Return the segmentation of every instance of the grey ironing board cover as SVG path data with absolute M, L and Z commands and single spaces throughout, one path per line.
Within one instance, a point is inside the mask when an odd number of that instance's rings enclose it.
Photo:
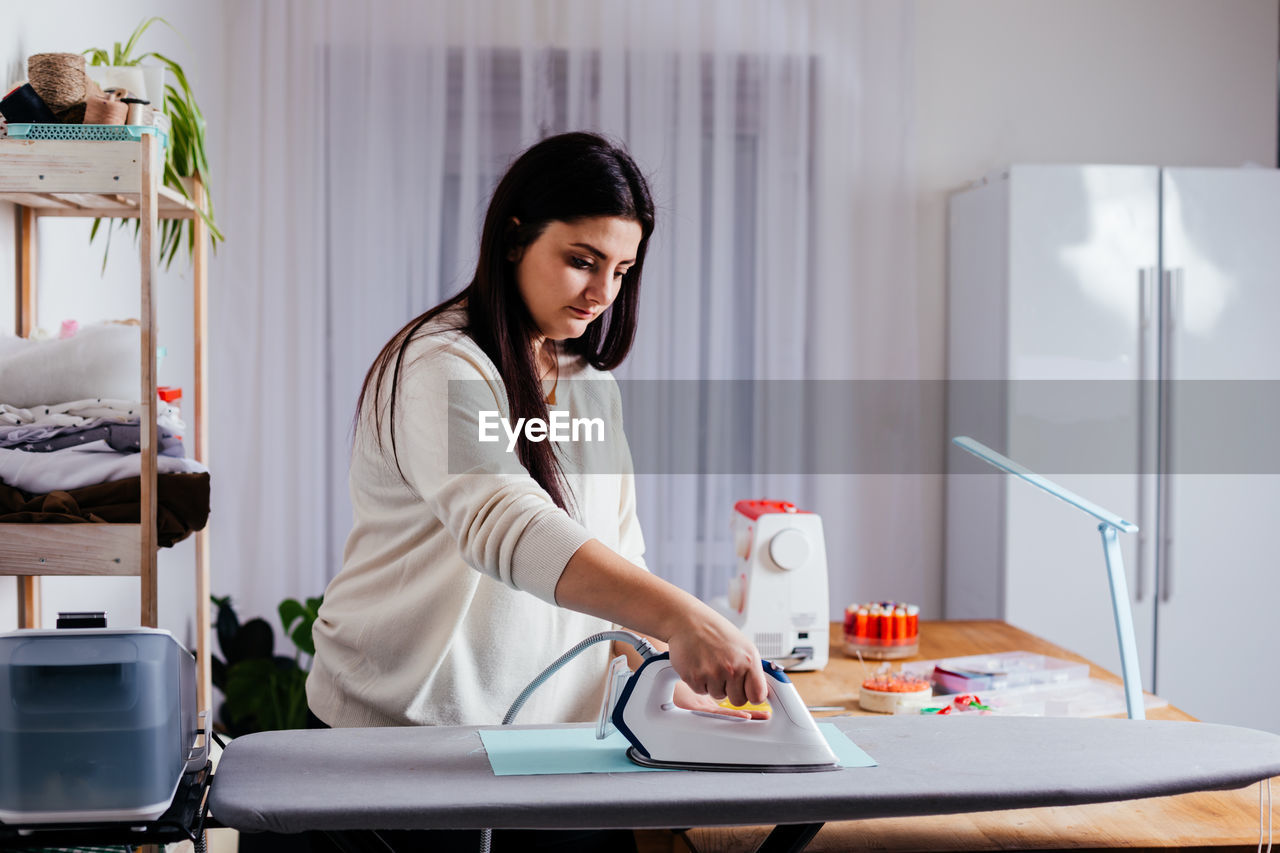
M 688 771 L 495 777 L 475 727 L 330 729 L 258 733 L 233 740 L 220 758 L 210 796 L 210 812 L 220 823 L 245 831 L 297 832 L 307 830 L 450 828 L 641 828 L 798 823 L 1092 803 L 1241 787 L 1280 774 L 1280 736 L 1255 730 L 1196 722 L 1034 718 L 897 716 L 884 718 L 847 717 L 830 720 L 880 763 L 877 767 L 810 773 L 777 774 Z

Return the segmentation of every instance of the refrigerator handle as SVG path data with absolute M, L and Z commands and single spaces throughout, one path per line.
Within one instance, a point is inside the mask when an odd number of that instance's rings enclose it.
M 1155 293 L 1152 283 L 1158 271 L 1153 266 L 1138 269 L 1139 294 L 1140 344 L 1146 344 L 1147 331 L 1151 324 L 1153 317 L 1153 300 Z M 1145 347 L 1139 351 L 1145 362 Z
M 1173 591 L 1173 551 L 1174 537 L 1172 526 L 1174 500 L 1173 475 L 1173 402 L 1175 383 L 1172 378 L 1175 374 L 1175 344 L 1177 331 L 1179 302 L 1184 296 L 1183 268 L 1172 268 L 1164 272 L 1163 324 L 1161 342 L 1160 423 L 1160 465 L 1159 536 L 1160 602 L 1169 602 Z
M 1149 469 L 1148 460 L 1148 437 L 1150 430 L 1148 391 L 1148 380 L 1151 374 L 1148 362 L 1149 342 L 1149 332 L 1153 319 L 1156 290 L 1153 284 L 1159 271 L 1153 267 L 1143 267 L 1138 270 L 1138 327 L 1137 462 L 1136 468 L 1137 510 L 1137 519 L 1140 529 L 1137 541 L 1135 600 L 1140 603 L 1146 597 L 1148 568 L 1153 562 L 1150 552 L 1150 526 L 1146 520 L 1147 511 L 1146 500 L 1147 492 L 1146 473 Z

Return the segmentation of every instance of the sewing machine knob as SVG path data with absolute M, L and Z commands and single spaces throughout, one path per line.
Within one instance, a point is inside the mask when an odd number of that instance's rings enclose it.
M 797 529 L 791 528 L 783 530 L 772 537 L 769 544 L 769 556 L 776 565 L 785 570 L 793 570 L 798 569 L 804 565 L 810 555 L 810 545 L 806 536 Z

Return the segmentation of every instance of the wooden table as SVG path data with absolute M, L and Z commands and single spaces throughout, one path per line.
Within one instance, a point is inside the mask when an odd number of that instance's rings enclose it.
M 1258 840 L 1258 786 L 1235 791 L 1198 793 L 1170 797 L 1082 806 L 997 811 L 943 816 L 827 823 L 805 849 L 809 851 L 857 851 L 1059 849 L 1206 847 L 1256 847 Z M 1022 650 L 1090 664 L 1092 677 L 1119 683 L 1119 677 L 1060 647 L 999 621 L 922 622 L 919 655 L 907 661 Z M 811 706 L 841 706 L 844 713 L 863 714 L 856 701 L 863 668 L 843 653 L 842 625 L 832 624 L 830 664 L 821 672 L 791 674 L 797 688 Z M 755 850 L 771 827 L 720 827 L 688 830 L 667 849 L 715 853 Z M 1170 705 L 1147 712 L 1150 719 L 1192 720 L 1196 719 Z M 643 850 L 663 848 L 656 832 L 637 833 Z

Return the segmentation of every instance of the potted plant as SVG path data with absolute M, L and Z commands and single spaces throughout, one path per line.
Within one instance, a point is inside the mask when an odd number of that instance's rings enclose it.
M 192 93 L 187 76 L 179 63 L 158 52 L 134 53 L 140 38 L 152 24 L 160 22 L 177 32 L 164 18 L 151 17 L 140 24 L 123 44 L 115 42 L 111 51 L 92 47 L 84 52 L 91 66 L 137 66 L 145 60 L 153 59 L 166 69 L 171 80 L 166 85 L 162 104 L 152 104 L 168 115 L 170 126 L 164 173 L 164 184 L 194 203 L 188 181 L 197 176 L 206 186 L 203 202 L 196 211 L 207 225 L 213 246 L 225 238 L 215 224 L 212 199 L 207 190 L 208 165 L 205 121 Z M 160 258 L 168 269 L 182 242 L 187 244 L 189 254 L 194 248 L 193 221 L 184 219 L 161 220 Z M 115 223 L 125 224 L 125 220 L 111 220 L 107 230 L 107 244 L 104 253 L 104 268 L 110 244 L 110 233 Z M 95 220 L 90 235 L 91 241 L 95 238 L 102 220 Z M 139 224 L 134 220 L 135 236 Z
M 228 597 L 212 597 L 217 609 L 215 626 L 222 658 L 212 656 L 212 682 L 224 695 L 225 701 L 219 708 L 216 721 L 221 729 L 234 737 L 259 731 L 305 728 L 307 717 L 305 686 L 310 660 L 314 655 L 312 631 L 322 597 L 308 598 L 303 602 L 289 598 L 280 603 L 278 611 L 284 631 L 295 647 L 293 656 L 274 654 L 274 632 L 265 620 L 256 618 L 241 624 Z

